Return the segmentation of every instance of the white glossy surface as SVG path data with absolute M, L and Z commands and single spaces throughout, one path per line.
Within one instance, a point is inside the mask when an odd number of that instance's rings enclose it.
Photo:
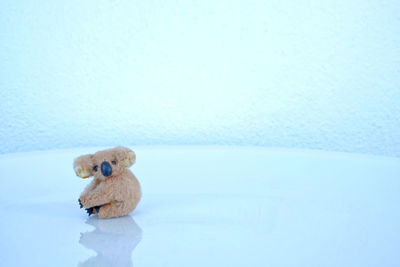
M 224 148 L 206 147 L 200 148 L 136 147 L 138 163 L 131 168 L 142 184 L 144 195 L 138 209 L 129 217 L 108 220 L 88 219 L 83 210 L 78 208 L 77 198 L 88 181 L 75 177 L 72 168 L 72 159 L 80 154 L 97 151 L 92 149 L 15 154 L 0 156 L 1 183 L 0 192 L 0 266 L 110 266 L 111 261 L 116 266 L 234 266 L 400 266 L 400 208 L 400 159 L 338 153 L 251 148 Z

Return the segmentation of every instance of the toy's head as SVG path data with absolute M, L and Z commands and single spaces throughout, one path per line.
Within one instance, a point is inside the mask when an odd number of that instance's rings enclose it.
M 94 154 L 90 154 L 81 156 L 75 159 L 73 165 L 76 175 L 82 178 L 87 178 L 91 176 L 103 180 L 109 177 L 117 176 L 126 168 L 128 168 L 134 164 L 136 160 L 136 156 L 134 152 L 128 148 L 122 147 L 116 147 L 116 148 L 105 150 L 99 151 Z

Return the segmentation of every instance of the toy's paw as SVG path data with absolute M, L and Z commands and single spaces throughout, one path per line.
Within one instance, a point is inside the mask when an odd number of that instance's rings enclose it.
M 94 206 L 96 207 L 92 207 L 95 209 L 96 213 L 100 213 L 99 212 L 101 206 Z
M 86 209 L 86 212 L 88 213 L 88 217 L 89 216 L 93 214 L 98 214 L 101 206 L 96 206 Z
M 82 207 L 83 209 L 83 206 L 80 199 L 78 199 L 78 201 L 81 209 Z
M 88 216 L 92 215 L 93 214 L 93 210 L 95 209 L 92 208 L 87 208 L 89 209 L 86 209 L 87 214 L 88 212 Z
M 88 205 L 88 201 L 86 196 L 82 195 L 78 198 L 80 199 L 78 200 L 80 205 L 84 208 L 90 207 L 92 205 Z

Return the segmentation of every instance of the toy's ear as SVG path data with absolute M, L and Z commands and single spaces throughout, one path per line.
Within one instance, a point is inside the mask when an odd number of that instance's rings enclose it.
M 79 157 L 75 159 L 73 165 L 76 175 L 82 178 L 87 178 L 93 175 L 93 163 L 92 159 L 93 155 L 89 154 L 88 155 L 84 155 Z
M 135 152 L 129 149 L 130 148 L 122 147 L 121 146 L 113 149 L 113 152 L 118 161 L 120 166 L 128 168 L 132 166 L 136 161 L 136 156 Z

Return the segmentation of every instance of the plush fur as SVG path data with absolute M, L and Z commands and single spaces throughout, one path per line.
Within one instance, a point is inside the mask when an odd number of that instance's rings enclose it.
M 140 184 L 134 175 L 128 168 L 134 164 L 136 160 L 136 154 L 131 150 L 124 147 L 117 147 L 113 149 L 99 151 L 94 154 L 83 155 L 75 159 L 73 164 L 76 175 L 82 178 L 86 178 L 94 176 L 94 178 L 81 195 L 79 199 L 80 206 L 85 208 L 89 215 L 97 213 L 99 218 L 109 218 L 123 216 L 128 214 L 134 210 L 140 200 L 141 194 Z

